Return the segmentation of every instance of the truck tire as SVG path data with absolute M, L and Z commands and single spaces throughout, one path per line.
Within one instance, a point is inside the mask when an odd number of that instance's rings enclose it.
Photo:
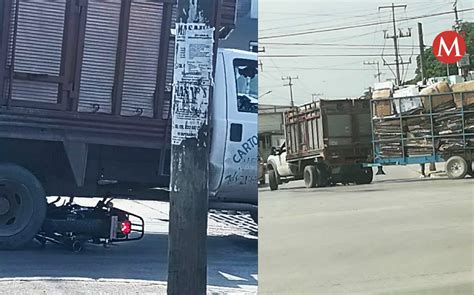
M 320 165 L 316 167 L 317 173 L 317 186 L 320 187 L 324 187 L 328 186 L 329 182 L 329 174 L 325 166 L 321 165 Z
M 364 167 L 366 168 L 361 168 L 358 170 L 354 176 L 354 182 L 358 185 L 366 184 L 370 184 L 373 180 L 373 171 L 371 167 Z
M 317 186 L 319 177 L 318 178 L 318 173 L 316 167 L 312 165 L 309 165 L 304 168 L 304 182 L 306 187 L 309 188 L 313 188 Z
M 454 179 L 461 179 L 465 177 L 468 172 L 468 165 L 466 160 L 459 156 L 452 156 L 447 160 L 445 168 L 447 174 L 449 178 Z
M 467 174 L 472 177 L 474 177 L 473 167 L 472 166 L 473 162 L 471 161 L 469 161 L 467 162 L 468 168 Z
M 278 184 L 277 173 L 274 169 L 270 169 L 268 172 L 269 178 L 269 186 L 272 191 L 278 189 Z
M 0 164 L 0 249 L 15 249 L 20 248 L 33 239 L 40 229 L 45 219 L 47 203 L 45 192 L 39 180 L 29 171 L 15 164 Z

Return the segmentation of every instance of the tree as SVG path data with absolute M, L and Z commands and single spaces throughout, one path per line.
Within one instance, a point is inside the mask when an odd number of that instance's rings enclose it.
M 435 77 L 446 76 L 447 72 L 447 66 L 437 60 L 432 52 L 432 48 L 425 48 L 424 55 L 425 77 Z M 474 23 L 471 22 L 461 23 L 460 33 L 464 38 L 466 45 L 466 51 L 469 55 L 471 64 L 470 69 L 474 69 Z M 410 81 L 405 82 L 408 84 L 415 83 L 421 80 L 421 71 L 420 56 L 417 56 L 417 68 L 415 72 L 416 76 Z M 449 71 L 451 75 L 457 74 L 458 72 L 456 64 L 450 64 L 449 67 Z

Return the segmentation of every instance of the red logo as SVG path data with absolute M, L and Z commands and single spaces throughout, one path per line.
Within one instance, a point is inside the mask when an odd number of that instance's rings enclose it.
M 453 31 L 444 31 L 437 35 L 434 40 L 432 45 L 432 49 L 433 53 L 438 61 L 445 64 L 452 64 L 457 62 L 462 59 L 466 51 L 466 45 L 463 37 L 459 34 Z

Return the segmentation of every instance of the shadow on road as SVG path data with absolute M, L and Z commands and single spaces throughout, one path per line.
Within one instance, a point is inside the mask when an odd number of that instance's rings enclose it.
M 32 242 L 26 249 L 14 251 L 2 251 L 0 261 L 0 278 L 43 277 L 109 279 L 132 279 L 156 281 L 167 281 L 167 256 L 168 238 L 167 234 L 148 234 L 140 241 L 119 244 L 110 248 L 87 244 L 84 250 L 80 253 L 72 253 L 65 249 L 48 243 L 45 248 L 41 248 L 38 243 Z M 237 285 L 255 285 L 259 283 L 251 276 L 257 273 L 257 258 L 258 240 L 235 235 L 228 236 L 208 236 L 208 284 L 223 287 L 237 287 Z

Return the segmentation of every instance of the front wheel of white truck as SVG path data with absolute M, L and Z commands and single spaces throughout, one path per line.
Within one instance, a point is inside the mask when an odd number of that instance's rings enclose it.
M 0 164 L 0 250 L 15 249 L 23 246 L 34 238 L 43 224 L 46 214 L 47 201 L 43 187 L 37 178 L 29 171 L 15 164 Z
M 270 169 L 268 172 L 269 178 L 269 184 L 270 190 L 277 190 L 278 188 L 279 183 L 278 182 L 278 178 L 277 173 L 274 169 Z

